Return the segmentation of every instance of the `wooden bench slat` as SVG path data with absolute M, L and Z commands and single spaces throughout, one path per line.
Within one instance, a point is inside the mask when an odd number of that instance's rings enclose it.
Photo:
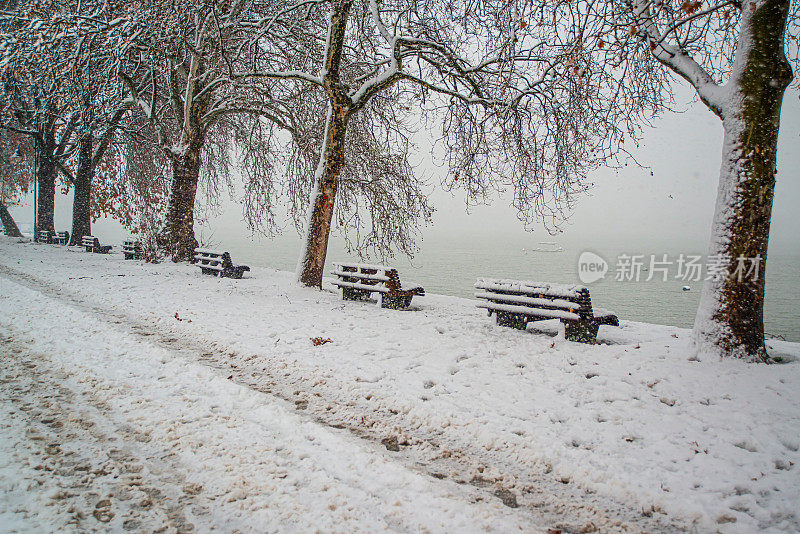
M 362 273 L 355 271 L 349 271 L 335 270 L 330 273 L 332 274 L 344 277 L 349 277 L 365 279 L 383 281 L 385 282 L 390 280 L 390 277 L 380 274 L 374 274 Z
M 224 267 L 218 264 L 199 264 L 198 266 L 203 269 L 209 269 L 219 271 L 224 271 Z
M 530 316 L 545 317 L 556 319 L 561 319 L 571 321 L 580 321 L 580 315 L 563 310 L 548 310 L 537 308 L 531 308 L 523 306 L 487 302 L 485 303 L 478 303 L 477 307 L 493 310 L 526 315 Z
M 220 257 L 226 253 L 223 251 L 212 249 L 200 248 L 196 248 L 195 253 L 211 255 L 211 256 Z
M 338 265 L 353 268 L 360 270 L 373 270 L 382 271 L 393 270 L 381 265 L 370 264 L 360 263 L 336 263 L 333 265 Z
M 223 261 L 221 257 L 212 257 L 200 255 L 196 255 L 195 257 L 195 261 L 202 262 L 221 263 Z
M 331 282 L 337 286 L 342 287 L 346 287 L 356 289 L 360 289 L 368 291 L 379 292 L 384 293 L 388 293 L 391 291 L 387 288 L 383 287 L 379 285 L 371 285 L 354 282 L 349 282 L 343 281 L 335 280 Z
M 517 281 L 505 279 L 478 278 L 474 286 L 477 289 L 482 289 L 494 291 L 508 291 L 532 295 L 543 295 L 568 299 L 580 298 L 581 291 L 587 288 L 579 285 L 553 284 L 538 282 Z
M 577 303 L 561 299 L 553 299 L 539 298 L 510 294 L 496 293 L 484 291 L 473 294 L 476 298 L 513 303 L 526 304 L 534 306 L 541 306 L 571 310 L 577 310 L 581 309 L 581 305 Z

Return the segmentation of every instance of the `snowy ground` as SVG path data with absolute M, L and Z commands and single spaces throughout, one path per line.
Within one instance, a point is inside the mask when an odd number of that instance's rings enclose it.
M 0 523 L 34 531 L 76 521 L 82 528 L 115 526 L 139 529 L 225 526 L 225 530 L 372 531 L 376 530 L 511 531 L 662 531 L 739 532 L 800 530 L 800 477 L 800 346 L 776 341 L 773 352 L 789 363 L 768 366 L 729 361 L 691 361 L 686 330 L 624 321 L 622 328 L 600 327 L 600 345 L 575 344 L 539 331 L 520 332 L 499 327 L 469 300 L 433 295 L 417 299 L 411 312 L 384 310 L 367 303 L 342 302 L 333 290 L 321 292 L 294 287 L 288 273 L 256 268 L 241 281 L 201 276 L 196 266 L 166 264 L 154 265 L 2 238 L 0 244 L 0 348 L 5 367 L 0 372 L 0 492 Z M 319 336 L 333 341 L 316 347 L 309 338 Z

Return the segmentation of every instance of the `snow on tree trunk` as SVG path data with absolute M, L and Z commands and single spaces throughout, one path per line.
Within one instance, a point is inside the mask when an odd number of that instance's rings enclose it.
M 305 286 L 321 288 L 324 267 L 340 172 L 344 162 L 344 147 L 347 122 L 346 110 L 330 105 L 328 111 L 324 140 L 319 162 L 315 174 L 315 183 L 310 202 L 306 230 L 306 234 L 296 272 L 298 282 Z
M 730 93 L 723 118 L 725 135 L 716 209 L 713 222 L 709 262 L 720 261 L 720 274 L 706 281 L 695 322 L 694 333 L 699 352 L 740 358 L 752 361 L 767 361 L 763 325 L 764 276 L 775 182 L 777 141 L 783 93 L 793 77 L 784 53 L 783 39 L 790 0 L 768 0 L 758 5 L 745 3 L 743 9 L 752 11 L 743 15 L 736 64 L 729 86 Z
M 161 237 L 161 245 L 175 262 L 192 260 L 194 256 L 194 249 L 198 246 L 193 229 L 193 213 L 201 162 L 201 151 L 203 144 L 203 139 L 199 137 L 189 142 L 182 153 L 172 159 L 173 177 L 166 222 Z
M 87 134 L 80 142 L 78 167 L 75 175 L 72 226 L 70 245 L 81 245 L 83 236 L 91 234 L 91 186 L 94 170 L 92 162 L 93 137 Z
M 0 203 L 0 220 L 3 226 L 5 235 L 12 237 L 23 237 L 13 218 L 4 203 Z

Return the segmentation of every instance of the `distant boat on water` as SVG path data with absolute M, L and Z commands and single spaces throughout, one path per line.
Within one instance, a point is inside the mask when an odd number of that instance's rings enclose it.
M 529 252 L 560 252 L 564 251 L 563 247 L 562 247 L 555 242 L 539 242 L 539 245 L 543 245 L 543 247 L 538 247 L 531 249 L 522 248 L 523 255 Z

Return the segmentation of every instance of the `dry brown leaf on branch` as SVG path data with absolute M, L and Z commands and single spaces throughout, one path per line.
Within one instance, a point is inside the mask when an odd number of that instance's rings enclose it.
M 688 14 L 691 14 L 695 12 L 699 9 L 701 5 L 700 1 L 685 0 L 681 5 L 681 10 Z

